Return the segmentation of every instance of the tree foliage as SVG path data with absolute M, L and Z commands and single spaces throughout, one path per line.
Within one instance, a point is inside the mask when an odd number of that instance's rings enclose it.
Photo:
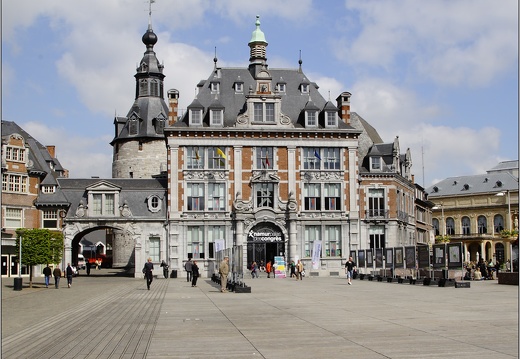
M 18 252 L 20 251 L 20 239 L 21 237 L 22 249 L 22 254 L 21 263 L 30 267 L 30 286 L 32 286 L 32 270 L 34 265 L 53 263 L 56 264 L 61 262 L 63 251 L 63 235 L 61 232 L 53 231 L 46 229 L 17 229 L 16 247 Z

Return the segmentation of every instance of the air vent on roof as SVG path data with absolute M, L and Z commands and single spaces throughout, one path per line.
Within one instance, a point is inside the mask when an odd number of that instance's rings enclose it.
M 484 183 L 487 183 L 489 179 L 487 178 L 485 178 L 484 181 Z
M 436 193 L 439 191 L 439 188 L 436 186 L 433 187 L 433 192 Z
M 464 184 L 463 186 L 463 190 L 468 190 L 470 186 L 468 184 Z
M 499 179 L 497 182 L 496 180 L 496 187 L 502 187 L 503 184 L 502 183 Z
M 457 181 L 455 180 L 453 183 L 453 185 L 457 185 Z

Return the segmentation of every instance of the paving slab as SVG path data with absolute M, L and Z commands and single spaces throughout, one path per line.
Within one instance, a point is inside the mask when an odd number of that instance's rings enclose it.
M 122 271 L 102 269 L 102 273 L 74 278 L 72 288 L 45 288 L 42 278 L 36 278 L 34 288 L 28 288 L 25 278 L 22 291 L 13 291 L 13 278 L 2 278 L 2 358 L 289 358 L 336 358 L 348 356 L 363 358 L 518 358 L 518 286 L 499 285 L 496 281 L 471 282 L 471 288 L 440 287 L 356 280 L 349 287 L 344 277 L 307 277 L 300 281 L 292 279 L 246 279 L 246 284 L 251 286 L 251 293 L 220 293 L 218 285 L 207 278 L 200 278 L 196 288 L 181 278 L 172 279 L 156 278 L 148 291 L 144 280 L 127 277 Z

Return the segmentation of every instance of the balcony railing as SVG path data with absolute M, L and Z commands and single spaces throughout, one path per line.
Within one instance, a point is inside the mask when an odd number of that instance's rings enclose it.
M 373 219 L 371 220 L 380 219 L 388 219 L 389 217 L 389 210 L 377 209 L 366 210 L 365 213 L 366 219 Z

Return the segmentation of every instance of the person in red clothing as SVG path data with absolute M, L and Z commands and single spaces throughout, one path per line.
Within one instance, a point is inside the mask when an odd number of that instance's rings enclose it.
M 271 261 L 268 261 L 266 265 L 267 278 L 270 278 L 270 276 L 272 269 Z

